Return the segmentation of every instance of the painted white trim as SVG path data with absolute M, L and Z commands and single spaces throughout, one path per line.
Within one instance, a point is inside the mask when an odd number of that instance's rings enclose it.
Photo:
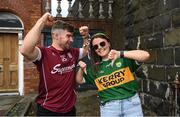
M 0 33 L 18 33 L 23 30 L 21 30 L 17 29 L 19 30 L 15 29 L 8 29 L 10 30 L 6 29 L 1 29 L 0 27 Z
M 23 60 L 24 58 L 22 54 L 18 51 L 18 87 L 19 93 L 20 95 L 24 95 L 24 67 Z M 18 33 L 19 44 L 17 45 L 19 45 L 18 48 L 19 50 L 19 48 L 22 44 L 23 42 L 22 37 L 22 33 Z
M 20 28 L 16 27 L 18 28 L 12 27 L 0 27 L 0 29 L 5 30 L 9 30 L 7 31 L 11 30 L 15 31 L 14 30 L 20 31 L 24 29 L 22 28 Z
M 11 95 L 19 95 L 19 93 L 0 93 L 0 96 Z

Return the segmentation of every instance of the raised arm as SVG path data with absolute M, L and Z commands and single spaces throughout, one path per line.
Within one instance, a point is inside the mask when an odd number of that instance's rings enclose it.
M 86 74 L 86 65 L 83 61 L 79 61 L 79 63 L 78 63 L 80 67 L 76 74 L 76 81 L 78 84 L 82 84 L 86 82 L 84 80 L 83 77 L 83 73 L 85 72 Z
M 90 42 L 89 28 L 86 26 L 81 26 L 79 29 L 80 35 L 82 36 L 83 40 L 83 56 L 86 56 L 88 54 L 89 50 L 89 40 Z
M 53 18 L 51 14 L 49 13 L 45 13 L 36 23 L 33 27 L 27 34 L 24 39 L 23 45 L 21 46 L 20 51 L 24 57 L 28 59 L 29 60 L 33 60 L 37 58 L 38 54 L 38 50 L 36 46 L 40 40 L 41 32 L 45 25 L 49 25 L 52 24 L 53 20 Z
M 114 60 L 118 58 L 116 57 L 122 57 L 135 60 L 139 62 L 144 62 L 149 59 L 150 55 L 147 51 L 141 50 L 135 50 L 125 51 L 121 51 L 111 50 L 108 57 L 109 57 L 109 59 L 113 60 L 114 58 Z

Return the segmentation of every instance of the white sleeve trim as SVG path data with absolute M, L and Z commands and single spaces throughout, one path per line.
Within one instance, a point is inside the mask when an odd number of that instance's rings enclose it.
M 86 81 L 84 77 L 83 78 L 83 83 L 86 83 Z
M 83 48 L 79 48 L 79 59 L 83 58 Z
M 38 50 L 38 54 L 36 58 L 33 60 L 32 61 L 32 62 L 39 61 L 40 61 L 40 60 L 42 56 L 41 50 L 37 47 L 35 48 Z
M 141 64 L 137 61 L 134 62 L 138 65 L 139 65 Z

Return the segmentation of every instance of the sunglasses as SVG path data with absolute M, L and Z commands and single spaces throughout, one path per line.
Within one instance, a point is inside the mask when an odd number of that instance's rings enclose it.
M 99 48 L 99 46 L 99 44 L 101 48 L 102 46 L 103 47 L 107 44 L 103 41 L 98 44 L 94 45 L 93 44 L 93 49 L 96 50 Z

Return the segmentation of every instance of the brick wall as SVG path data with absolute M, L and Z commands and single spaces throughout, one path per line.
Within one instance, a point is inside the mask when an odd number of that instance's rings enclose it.
M 175 88 L 170 84 L 175 80 L 175 76 L 178 71 L 180 75 L 180 12 L 180 0 L 121 0 L 119 1 L 115 1 L 113 8 L 114 21 L 113 22 L 113 44 L 115 48 L 120 49 L 137 49 L 137 48 L 146 50 L 150 52 L 151 56 L 150 60 L 145 63 L 142 68 L 137 74 L 138 81 L 140 85 L 140 92 L 142 100 L 143 107 L 145 115 L 156 115 L 163 116 L 179 114 L 180 100 L 180 89 L 178 89 L 178 95 L 177 102 L 171 102 L 175 100 L 174 90 Z M 175 107 L 175 103 L 178 105 Z M 177 110 L 179 112 L 174 112 Z M 180 76 L 179 79 L 180 82 Z
M 24 27 L 24 36 L 30 30 L 37 20 L 42 14 L 43 9 L 43 5 L 42 1 L 44 0 L 0 0 L 0 11 L 3 11 L 12 13 L 16 15 L 22 20 Z M 26 62 L 26 60 L 24 60 L 25 62 L 24 67 L 25 70 L 24 73 L 25 94 L 33 92 L 37 92 L 38 80 L 37 72 L 35 67 L 32 63 Z

